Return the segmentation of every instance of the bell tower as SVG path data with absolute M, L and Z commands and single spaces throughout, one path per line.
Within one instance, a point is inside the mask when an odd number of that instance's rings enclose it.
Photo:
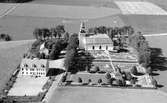
M 79 48 L 82 49 L 86 49 L 84 48 L 85 46 L 85 41 L 84 43 L 85 39 L 86 31 L 85 23 L 83 22 L 81 22 L 80 27 L 79 33 L 78 34 L 79 44 Z

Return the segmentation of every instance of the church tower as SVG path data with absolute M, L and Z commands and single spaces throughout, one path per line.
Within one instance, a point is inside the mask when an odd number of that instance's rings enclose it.
M 85 49 L 85 36 L 87 32 L 86 31 L 85 23 L 83 22 L 81 22 L 80 29 L 78 34 L 79 42 L 79 48 L 81 49 Z

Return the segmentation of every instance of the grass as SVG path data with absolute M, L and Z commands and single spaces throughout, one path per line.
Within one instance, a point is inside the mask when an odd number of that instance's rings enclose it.
M 1 91 L 4 87 L 6 83 L 9 79 L 11 75 L 14 71 L 21 61 L 22 54 L 27 51 L 27 49 L 30 45 L 31 42 L 29 41 L 26 42 L 28 43 L 24 43 L 24 41 L 20 41 L 22 42 L 13 42 L 9 43 L 11 42 L 2 43 L 1 41 L 0 46 L 0 71 L 1 71 L 0 74 L 0 89 Z
M 60 87 L 56 89 L 50 100 L 49 103 L 127 103 L 125 102 L 132 103 L 155 103 L 159 102 L 162 103 L 166 103 L 166 94 L 160 91 L 154 90 L 149 90 L 133 89 L 129 89 L 111 88 L 105 88 L 87 87 Z

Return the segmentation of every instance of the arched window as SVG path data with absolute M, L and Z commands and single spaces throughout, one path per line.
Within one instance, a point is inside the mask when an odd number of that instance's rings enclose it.
M 101 44 L 99 47 L 100 51 L 101 49 Z
M 45 68 L 45 65 L 42 64 L 41 67 L 44 68 Z
M 108 46 L 106 46 L 106 50 L 108 50 Z
M 37 67 L 34 63 L 33 66 L 35 69 Z
M 24 67 L 28 67 L 28 65 L 26 64 L 24 64 Z
M 92 47 L 93 51 L 95 48 L 93 45 Z

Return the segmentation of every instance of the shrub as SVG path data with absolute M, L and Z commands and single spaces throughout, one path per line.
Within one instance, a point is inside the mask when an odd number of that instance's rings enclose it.
M 88 83 L 91 83 L 93 81 L 90 79 L 88 79 Z
M 112 85 L 114 80 L 116 79 L 113 78 L 109 78 L 111 79 L 107 79 L 107 83 L 110 85 Z
M 111 79 L 111 77 L 110 73 L 106 73 L 105 77 L 107 78 L 105 79 Z
M 100 85 L 102 83 L 102 79 L 99 79 L 98 82 Z
M 79 76 L 78 79 L 78 83 L 82 83 L 82 80 Z
M 125 80 L 131 80 L 132 78 L 132 76 L 130 72 L 125 72 Z
M 152 86 L 153 84 L 156 88 L 158 84 L 156 80 L 154 79 L 152 79 Z
M 99 71 L 100 70 L 98 66 L 94 66 L 90 69 L 90 73 L 95 73 Z
M 66 81 L 66 77 L 64 75 L 62 78 L 62 82 L 65 82 Z
M 133 66 L 131 70 L 131 73 L 135 75 L 138 73 L 136 66 Z

